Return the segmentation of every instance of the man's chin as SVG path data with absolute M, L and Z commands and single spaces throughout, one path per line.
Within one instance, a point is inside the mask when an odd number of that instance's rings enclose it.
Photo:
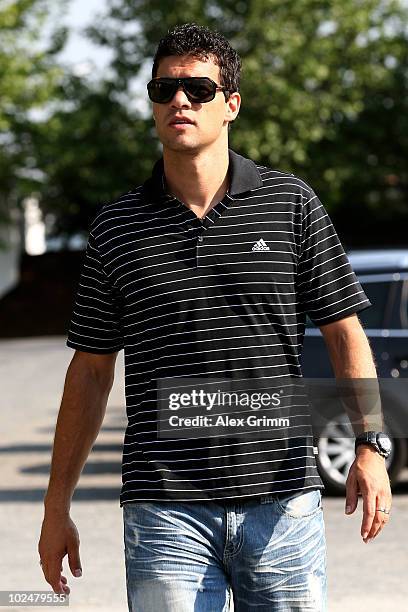
M 178 141 L 171 140 L 162 141 L 163 146 L 168 150 L 180 153 L 181 152 L 189 153 L 190 152 L 195 152 L 201 148 L 203 148 L 202 144 L 196 142 Z

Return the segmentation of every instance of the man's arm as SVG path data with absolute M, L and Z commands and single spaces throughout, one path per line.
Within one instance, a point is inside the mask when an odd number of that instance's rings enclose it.
M 67 553 L 71 572 L 75 575 L 81 575 L 75 572 L 82 569 L 79 556 L 79 539 L 77 530 L 69 515 L 72 496 L 87 458 L 101 427 L 105 413 L 108 398 L 114 379 L 114 372 L 117 353 L 97 354 L 76 351 L 67 371 L 62 399 L 57 421 L 53 449 L 49 484 L 44 500 L 45 513 L 38 548 L 45 577 L 56 593 L 69 592 L 66 577 L 62 575 L 62 559 Z
M 346 514 L 354 513 L 358 503 L 358 493 L 361 492 L 363 499 L 363 518 L 361 528 L 361 534 L 365 542 L 371 541 L 381 530 L 388 519 L 388 515 L 375 511 L 377 507 L 390 508 L 392 499 L 389 479 L 385 465 L 385 460 L 373 449 L 367 445 L 358 445 L 355 460 L 350 468 L 346 485 Z M 368 340 L 356 314 L 354 314 L 338 321 L 320 326 L 329 354 L 336 378 L 343 379 L 377 379 L 376 369 Z M 368 415 L 360 413 L 360 431 L 367 431 Z M 364 409 L 364 402 L 360 403 L 356 402 L 360 409 Z

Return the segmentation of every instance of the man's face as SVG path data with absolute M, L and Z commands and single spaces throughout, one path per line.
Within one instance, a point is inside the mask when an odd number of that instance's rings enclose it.
M 234 93 L 229 101 L 226 101 L 223 91 L 217 91 L 215 97 L 212 101 L 204 103 L 190 102 L 181 87 L 180 87 L 171 101 L 165 104 L 153 103 L 153 115 L 158 136 L 164 147 L 174 151 L 196 151 L 207 147 L 213 144 L 223 137 L 228 128 L 229 121 L 235 118 L 239 110 L 240 97 L 238 93 Z M 157 77 L 208 77 L 221 86 L 219 68 L 212 60 L 202 61 L 186 56 L 170 56 L 162 59 L 158 65 Z M 193 124 L 176 125 L 171 123 L 176 116 L 185 117 L 193 121 Z

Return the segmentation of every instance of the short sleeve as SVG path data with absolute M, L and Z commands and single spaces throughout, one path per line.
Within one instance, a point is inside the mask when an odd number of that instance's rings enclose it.
M 310 190 L 308 198 L 303 206 L 301 246 L 298 263 L 297 286 L 297 293 L 301 308 L 307 313 L 314 324 L 318 326 L 330 323 L 341 319 L 351 314 L 360 312 L 372 305 L 357 279 L 328 214 L 314 191 Z
M 123 348 L 123 335 L 121 331 L 121 311 L 118 299 L 113 290 L 103 266 L 98 248 L 91 230 L 89 236 L 74 304 L 70 326 L 66 343 L 67 346 L 81 351 L 95 353 L 109 353 L 118 351 Z

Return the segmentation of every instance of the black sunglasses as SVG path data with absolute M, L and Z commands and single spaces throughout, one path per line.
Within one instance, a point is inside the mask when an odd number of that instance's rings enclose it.
M 225 91 L 229 91 L 224 87 L 219 85 L 211 79 L 207 77 L 188 77 L 184 78 L 153 78 L 147 85 L 148 94 L 151 101 L 158 103 L 169 103 L 172 99 L 181 85 L 184 92 L 190 102 L 205 103 L 214 99 L 215 95 L 218 90 Z

